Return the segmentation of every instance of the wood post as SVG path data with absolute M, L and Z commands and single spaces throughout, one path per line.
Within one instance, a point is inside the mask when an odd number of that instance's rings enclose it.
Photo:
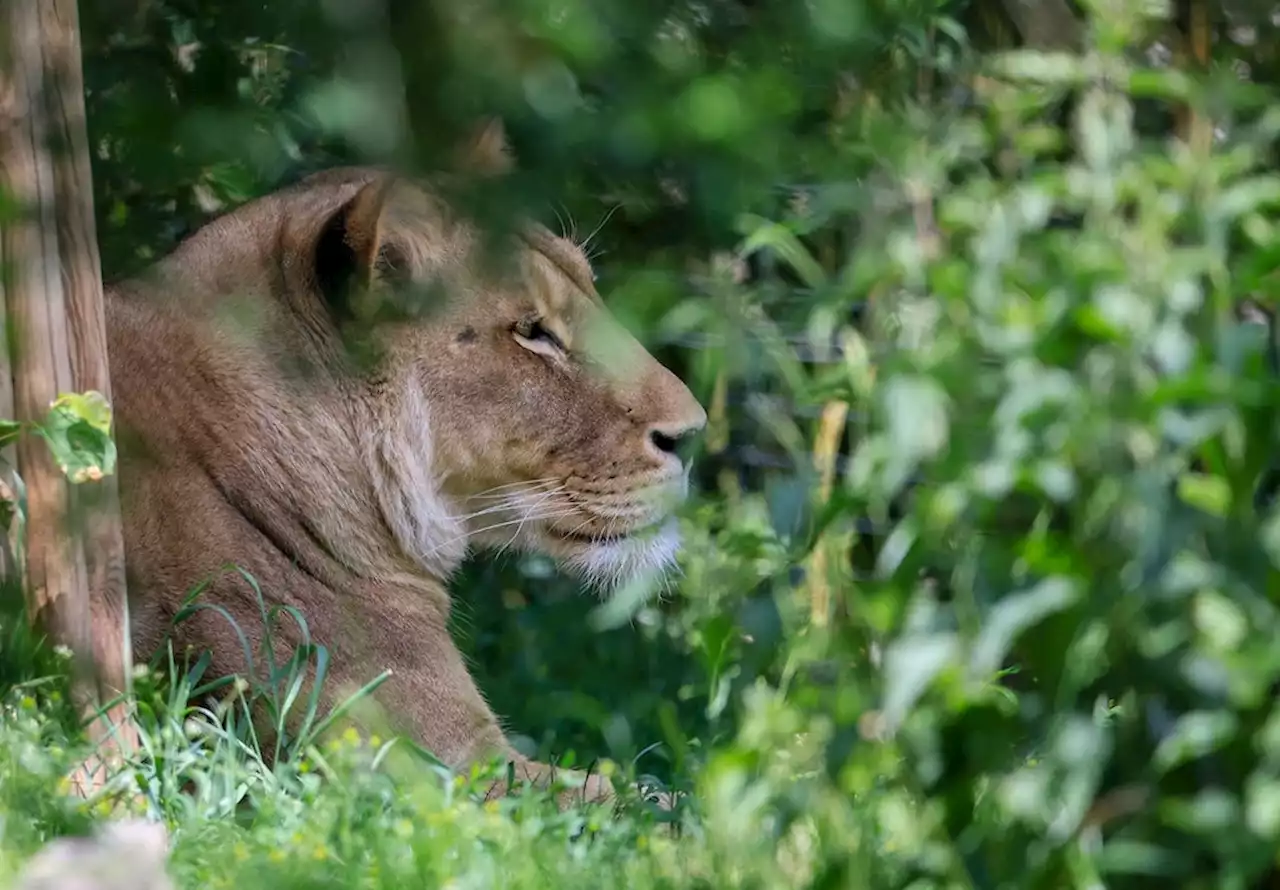
M 94 216 L 76 0 L 0 0 L 0 192 L 16 209 L 0 228 L 0 294 L 4 308 L 6 354 L 0 362 L 0 409 L 11 406 L 17 421 L 40 422 L 60 393 L 96 390 L 111 399 L 102 289 Z M 129 675 L 125 614 L 125 574 L 116 476 L 76 484 L 69 480 L 40 436 L 23 433 L 16 444 L 18 471 L 27 491 L 26 564 L 29 618 L 74 653 L 77 702 L 90 713 L 123 690 Z M 101 738 L 105 729 L 95 720 L 92 733 Z

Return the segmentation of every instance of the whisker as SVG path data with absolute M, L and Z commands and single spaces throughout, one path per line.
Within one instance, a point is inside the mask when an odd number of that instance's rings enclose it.
M 497 549 L 497 554 L 500 555 L 506 551 L 517 539 L 524 526 L 529 517 L 527 513 L 522 519 L 520 523 L 507 542 Z M 538 504 L 543 503 L 548 499 L 554 496 L 564 489 L 563 485 L 558 488 L 553 490 L 542 496 L 542 500 Z M 576 508 L 571 504 L 566 505 L 561 505 L 562 509 L 567 507 L 570 513 L 574 512 Z
M 522 520 L 510 537 L 503 545 L 497 549 L 496 554 L 501 555 L 507 551 L 517 539 L 524 526 L 524 521 Z
M 575 511 L 562 509 L 560 510 L 537 514 L 530 513 L 518 518 L 482 527 L 469 533 L 466 537 L 470 537 L 501 528 L 522 524 L 531 521 L 542 521 L 572 515 Z
M 561 230 L 561 237 L 565 238 L 571 241 L 576 241 L 576 226 L 568 209 L 562 202 L 557 202 L 557 205 L 552 208 L 556 216 L 557 222 Z
M 459 522 L 466 522 L 482 516 L 503 512 L 517 511 L 541 504 L 545 498 L 555 493 L 549 491 L 544 498 L 531 504 L 523 504 L 512 501 L 504 501 L 497 504 L 493 504 L 469 513 L 453 516 L 453 520 Z
M 579 531 L 581 529 L 590 524 L 594 517 L 589 517 L 566 533 L 568 536 L 576 535 Z M 593 543 L 595 539 L 593 535 L 592 539 Z
M 541 521 L 571 515 L 577 511 L 571 510 L 561 510 L 535 516 L 527 515 L 520 518 L 493 524 L 456 536 L 441 543 L 430 551 L 428 555 L 433 555 L 441 549 L 455 543 L 489 531 L 534 520 Z
M 561 489 L 552 489 L 547 491 L 540 492 L 529 501 L 523 501 L 519 498 L 526 492 L 516 492 L 500 498 L 500 503 L 487 506 L 471 513 L 453 517 L 455 521 L 464 522 L 477 517 L 503 511 L 509 511 L 528 510 L 541 505 L 559 493 Z
M 505 496 L 498 493 L 513 489 L 519 489 L 523 487 L 534 488 L 541 488 L 558 480 L 554 477 L 547 477 L 543 479 L 509 483 L 493 487 L 468 496 L 468 500 L 500 497 Z
M 621 204 L 614 204 L 593 231 L 578 245 L 584 252 L 588 250 L 592 241 L 601 231 L 611 218 L 614 213 L 621 207 Z

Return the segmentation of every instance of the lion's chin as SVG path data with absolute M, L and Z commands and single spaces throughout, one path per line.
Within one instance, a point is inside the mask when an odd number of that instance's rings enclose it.
M 601 540 L 583 540 L 569 539 L 549 533 L 548 549 L 566 568 L 583 578 L 590 585 L 605 594 L 634 581 L 655 580 L 674 568 L 681 543 L 681 537 L 677 521 L 672 517 L 659 524 L 628 535 Z

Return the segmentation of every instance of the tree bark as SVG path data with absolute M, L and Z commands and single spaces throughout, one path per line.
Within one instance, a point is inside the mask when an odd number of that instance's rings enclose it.
M 0 228 L 0 289 L 5 311 L 7 362 L 0 361 L 0 406 L 11 395 L 14 418 L 40 422 L 59 393 L 96 390 L 111 399 L 99 258 L 94 219 L 89 148 L 86 129 L 77 9 L 74 0 L 0 0 L 0 191 L 15 210 Z M 116 478 L 108 474 L 98 481 L 72 484 L 40 437 L 24 432 L 16 445 L 18 469 L 27 493 L 25 563 L 29 618 L 73 652 L 77 695 L 83 707 L 92 709 L 123 691 L 129 674 L 123 546 Z M 100 737 L 105 729 L 95 721 L 93 734 Z
M 1082 41 L 1082 27 L 1066 0 L 1003 0 L 1004 7 L 1026 46 L 1037 49 L 1070 51 L 1079 49 Z

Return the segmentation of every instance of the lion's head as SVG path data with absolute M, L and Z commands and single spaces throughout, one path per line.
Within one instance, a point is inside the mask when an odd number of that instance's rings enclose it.
M 430 569 L 456 566 L 468 544 L 536 549 L 602 586 L 670 566 L 680 543 L 672 511 L 685 498 L 689 471 L 681 446 L 707 421 L 705 412 L 688 389 L 613 318 L 595 289 L 592 268 L 578 245 L 533 223 L 519 225 L 495 250 L 434 188 L 366 170 L 345 192 L 343 203 L 304 235 L 314 246 L 315 291 L 324 295 L 331 313 L 373 347 L 376 359 L 359 377 L 358 398 L 371 407 L 375 419 L 361 435 L 383 513 L 401 547 Z M 506 155 L 490 129 L 478 147 L 490 169 Z

